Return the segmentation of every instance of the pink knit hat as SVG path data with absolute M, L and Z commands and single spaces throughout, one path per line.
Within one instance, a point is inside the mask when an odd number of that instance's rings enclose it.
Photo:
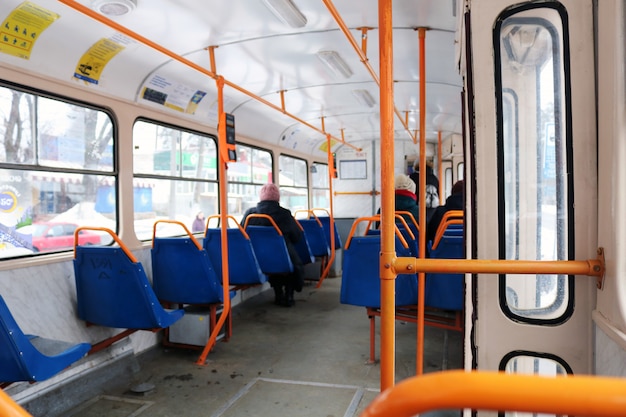
M 260 201 L 264 201 L 268 200 L 273 201 L 280 201 L 280 193 L 278 187 L 272 183 L 268 183 L 263 186 L 260 191 Z

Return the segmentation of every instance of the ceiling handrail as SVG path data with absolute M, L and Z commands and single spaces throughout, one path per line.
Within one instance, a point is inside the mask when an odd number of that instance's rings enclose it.
M 210 71 L 203 67 L 177 54 L 125 27 L 113 21 L 83 5 L 74 0 L 58 0 L 63 4 L 100 22 L 135 40 L 164 54 L 172 59 L 216 80 L 218 76 L 215 72 Z M 249 91 L 225 79 L 224 84 L 256 100 L 269 107 L 274 109 L 321 134 L 326 135 L 327 133 L 320 129 L 292 114 Z M 332 139 L 359 151 L 362 149 L 331 135 Z M 212 47 L 208 47 L 209 53 L 212 53 Z
M 331 0 L 323 0 L 324 3 L 343 33 L 344 33 L 347 39 L 359 56 L 361 61 L 369 72 L 379 88 L 380 88 L 380 79 L 370 64 L 368 59 L 364 51 L 366 48 L 365 43 L 362 49 L 357 43 L 349 29 L 341 17 Z M 412 139 L 415 145 L 417 142 L 417 134 L 412 133 L 400 112 L 394 105 L 394 111 L 397 116 L 409 135 Z M 369 28 L 357 28 L 360 29 L 363 36 Z

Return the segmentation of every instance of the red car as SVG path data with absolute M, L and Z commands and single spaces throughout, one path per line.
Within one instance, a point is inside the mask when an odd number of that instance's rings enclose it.
M 53 251 L 73 248 L 74 244 L 74 232 L 78 225 L 70 223 L 46 222 L 41 223 L 36 223 L 32 225 L 32 244 L 34 252 L 40 252 Z M 101 244 L 101 235 L 87 230 L 84 230 L 79 233 L 79 245 L 97 245 Z

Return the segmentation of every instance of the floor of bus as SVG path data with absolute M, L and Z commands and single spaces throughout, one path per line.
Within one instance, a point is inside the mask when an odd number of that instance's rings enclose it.
M 208 356 L 206 366 L 196 365 L 200 351 L 158 347 L 136 358 L 135 371 L 128 377 L 99 388 L 90 399 L 62 415 L 85 417 L 122 417 L 209 416 L 220 417 L 243 416 L 358 416 L 378 393 L 380 384 L 380 362 L 369 362 L 369 322 L 364 308 L 339 304 L 341 278 L 327 278 L 319 289 L 309 284 L 295 298 L 295 306 L 289 308 L 274 305 L 271 288 L 236 306 L 233 311 L 233 334 L 229 341 L 220 341 Z M 461 333 L 426 326 L 424 372 L 462 368 L 462 337 Z M 396 321 L 396 345 L 395 374 L 397 382 L 415 374 L 416 362 L 416 328 L 414 324 Z M 449 409 L 436 415 L 460 415 Z M 380 320 L 376 319 L 376 328 L 380 335 Z M 378 339 L 376 357 L 380 354 Z

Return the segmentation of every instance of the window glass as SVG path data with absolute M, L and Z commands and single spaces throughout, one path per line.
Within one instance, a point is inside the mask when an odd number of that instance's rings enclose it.
M 541 354 L 537 354 L 530 352 L 516 352 L 515 354 L 507 355 L 501 367 L 504 372 L 510 374 L 514 374 L 537 375 L 547 377 L 565 376 L 571 374 L 571 370 L 562 359 L 552 355 Z M 552 414 L 541 414 L 521 412 L 512 412 L 508 411 L 500 414 L 505 416 L 512 417 L 555 416 Z
M 500 188 L 504 203 L 501 209 L 502 224 L 500 249 L 502 259 L 541 260 L 567 260 L 572 250 L 568 233 L 572 217 L 568 210 L 570 198 L 567 185 L 568 161 L 563 62 L 563 30 L 560 16 L 555 9 L 543 7 L 535 7 L 509 16 L 498 26 L 497 48 L 500 53 L 498 74 L 501 81 L 499 115 L 502 122 L 499 134 Z M 570 284 L 564 275 L 520 275 L 508 274 L 501 281 L 501 303 L 506 313 L 521 321 L 562 321 L 572 300 Z
M 249 208 L 255 206 L 259 200 L 260 189 L 264 184 L 273 182 L 273 160 L 272 155 L 269 151 L 240 144 L 237 144 L 237 162 L 229 163 L 227 172 L 229 184 L 228 193 L 228 206 L 229 214 L 235 217 L 238 221 L 243 217 L 243 213 Z
M 313 163 L 311 166 L 312 190 L 312 208 L 322 208 L 330 212 L 330 196 L 329 175 L 328 164 Z M 323 213 L 315 213 L 319 215 Z
M 11 88 L 0 86 L 0 129 L 3 139 L 0 143 L 0 259 L 39 253 L 73 250 L 75 229 L 80 226 L 106 227 L 116 231 L 116 207 L 114 202 L 107 208 L 98 203 L 99 196 L 109 187 L 114 187 L 116 179 L 113 160 L 113 124 L 109 114 L 77 104 L 40 96 Z M 79 234 L 79 244 L 108 244 L 112 240 L 107 233 L 85 230 Z
M 147 121 L 139 121 L 134 124 L 133 134 L 134 190 L 134 224 L 137 237 L 142 240 L 148 240 L 152 238 L 154 223 L 158 220 L 176 220 L 184 223 L 192 232 L 194 219 L 200 214 L 205 218 L 219 212 L 219 205 L 217 181 L 217 155 L 214 137 L 187 131 L 171 126 L 166 126 Z M 186 233 L 180 226 L 162 222 L 157 229 L 158 236 L 172 236 Z
M 285 155 L 280 155 L 279 160 L 279 166 L 280 172 L 279 179 L 279 183 L 281 194 L 281 205 L 289 209 L 293 212 L 297 210 L 308 210 L 308 185 L 307 164 L 305 160 L 299 159 Z
M 445 198 L 451 194 L 451 192 L 453 184 L 452 168 L 446 168 L 444 172 L 444 178 L 445 190 L 444 188 L 445 193 L 444 198 L 440 198 L 440 204 L 445 204 Z

